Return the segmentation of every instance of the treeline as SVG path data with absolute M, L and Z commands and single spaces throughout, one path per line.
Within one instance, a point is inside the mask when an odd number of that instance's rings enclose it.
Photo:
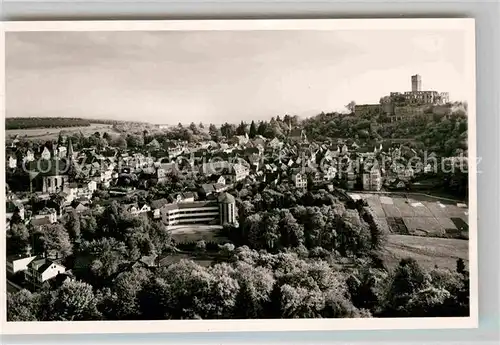
M 24 224 L 18 216 L 13 216 L 7 235 L 7 252 L 23 252 L 30 246 L 35 252 L 56 255 L 75 275 L 78 281 L 67 281 L 60 286 L 52 286 L 47 282 L 40 292 L 32 293 L 25 290 L 8 295 L 8 321 L 38 320 L 98 320 L 252 318 L 361 317 L 468 316 L 468 274 L 463 261 L 459 260 L 455 271 L 439 269 L 425 270 L 413 259 L 402 260 L 396 270 L 388 269 L 378 254 L 384 241 L 383 234 L 361 201 L 343 205 L 337 202 L 335 197 L 324 191 L 296 193 L 248 188 L 240 193 L 238 202 L 245 212 L 257 212 L 241 225 L 242 237 L 249 244 L 237 247 L 229 243 L 214 249 L 203 243 L 196 244 L 195 257 L 212 258 L 212 265 L 207 268 L 186 260 L 175 263 L 177 249 L 164 226 L 145 217 L 134 217 L 115 201 L 103 209 L 92 209 L 85 215 L 70 213 L 60 222 L 37 230 Z M 157 256 L 171 262 L 161 268 L 160 262 L 144 263 L 143 258 Z M 62 202 L 55 194 L 51 201 L 56 208 Z M 285 204 L 295 207 L 290 210 L 278 209 Z
M 451 156 L 468 150 L 467 134 L 468 126 L 467 115 L 460 111 L 447 118 L 441 115 L 428 114 L 409 116 L 391 123 L 386 115 L 376 110 L 366 116 L 357 116 L 353 114 L 323 113 L 303 121 L 302 125 L 306 132 L 309 139 L 326 140 L 333 138 L 352 138 L 360 144 L 364 142 L 374 144 L 384 140 L 399 139 L 403 138 L 408 139 L 404 144 L 418 151 L 426 150 L 430 153 L 434 152 L 440 156 Z
M 15 118 L 6 118 L 6 130 L 19 129 L 25 129 L 48 128 L 71 127 L 90 126 L 92 121 L 86 119 L 78 118 L 49 117 L 25 117 L 19 117 Z
M 129 320 L 210 319 L 303 318 L 417 317 L 469 316 L 468 272 L 464 270 L 463 262 L 457 261 L 456 271 L 438 269 L 424 270 L 414 259 L 403 259 L 394 270 L 372 269 L 367 262 L 360 262 L 357 268 L 347 271 L 328 260 L 312 259 L 305 253 L 286 252 L 273 254 L 251 250 L 247 247 L 231 248 L 223 248 L 229 261 L 208 267 L 201 266 L 192 261 L 182 260 L 167 267 L 151 269 L 139 266 L 131 267 L 106 281 L 106 285 L 98 289 L 83 281 L 67 281 L 55 290 L 47 289 L 34 293 L 25 290 L 7 295 L 7 320 L 12 321 L 29 321 Z

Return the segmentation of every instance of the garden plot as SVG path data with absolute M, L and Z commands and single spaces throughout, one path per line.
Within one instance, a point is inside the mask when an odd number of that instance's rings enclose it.
M 386 217 L 400 217 L 402 216 L 400 211 L 399 211 L 398 207 L 392 204 L 382 204 L 382 208 L 385 213 Z
M 440 224 L 436 218 L 430 217 L 404 217 L 403 220 L 410 233 L 413 233 L 417 235 L 434 236 L 444 236 L 445 232 L 443 227 Z
M 436 202 L 428 202 L 427 201 L 426 206 L 430 211 L 434 217 L 439 218 L 441 218 L 448 217 L 447 210 L 448 205 L 444 205 Z
M 376 216 L 380 218 L 385 217 L 386 217 L 386 215 L 383 209 L 379 199 L 378 198 L 373 198 L 367 199 L 368 204 L 369 206 L 373 211 Z
M 407 203 L 406 199 L 400 198 L 394 198 L 394 204 L 398 209 L 402 217 L 411 217 L 415 216 L 415 213 L 412 207 Z

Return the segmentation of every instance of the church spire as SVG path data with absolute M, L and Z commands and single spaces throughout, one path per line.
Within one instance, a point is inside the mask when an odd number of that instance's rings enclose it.
M 68 157 L 69 159 L 73 159 L 74 151 L 73 152 L 73 147 L 72 143 L 71 138 L 69 138 L 68 151 Z

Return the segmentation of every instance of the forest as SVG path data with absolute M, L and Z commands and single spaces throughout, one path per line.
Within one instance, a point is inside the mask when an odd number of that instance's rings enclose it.
M 51 128 L 55 128 L 90 126 L 92 121 L 86 119 L 78 118 L 49 117 L 17 117 L 9 118 L 5 118 L 6 130 L 23 129 Z
M 36 230 L 26 226 L 15 216 L 7 233 L 7 251 L 18 252 L 33 244 L 35 251 L 49 253 L 63 259 L 66 266 L 71 268 L 77 280 L 55 285 L 48 283 L 35 293 L 24 290 L 8 294 L 8 319 L 12 321 L 31 320 L 124 320 L 240 318 L 302 318 L 321 317 L 338 318 L 353 317 L 464 316 L 469 314 L 469 276 L 463 261 L 458 259 L 455 271 L 436 267 L 430 271 L 422 267 L 413 259 L 402 259 L 396 267 L 387 267 L 380 254 L 385 245 L 386 235 L 373 218 L 362 201 L 346 203 L 325 191 L 285 193 L 281 191 L 246 188 L 241 190 L 237 200 L 241 215 L 252 213 L 241 222 L 239 229 L 226 225 L 222 231 L 232 241 L 222 244 L 199 241 L 192 246 L 175 243 L 162 223 L 143 217 L 134 217 L 114 200 L 105 207 L 93 207 L 86 216 L 74 212 L 67 215 L 61 223 L 49 225 Z M 157 256 L 166 259 L 169 264 L 146 264 L 144 258 Z M 192 257 L 175 259 L 190 247 Z

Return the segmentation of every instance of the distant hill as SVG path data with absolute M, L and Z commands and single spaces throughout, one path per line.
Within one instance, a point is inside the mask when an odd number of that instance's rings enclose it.
M 86 119 L 80 118 L 58 117 L 14 117 L 10 118 L 6 118 L 5 122 L 7 130 L 24 129 L 53 128 L 83 127 L 87 127 L 93 124 L 120 125 L 121 124 L 143 124 L 143 122 L 136 121 L 138 122 L 100 119 Z
M 19 129 L 26 129 L 47 128 L 70 127 L 76 127 L 89 126 L 93 122 L 86 119 L 76 118 L 48 117 L 16 117 L 12 118 L 6 118 L 5 121 L 6 130 Z

